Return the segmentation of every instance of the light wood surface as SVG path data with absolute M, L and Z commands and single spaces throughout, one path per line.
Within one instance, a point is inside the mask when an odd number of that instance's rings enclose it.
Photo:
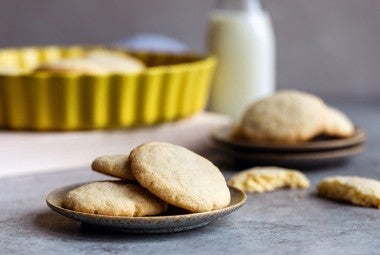
M 129 153 L 131 149 L 142 143 L 150 141 L 163 141 L 173 143 L 184 146 L 195 151 L 201 151 L 207 147 L 210 143 L 209 136 L 211 130 L 221 125 L 225 125 L 229 120 L 225 117 L 221 115 L 209 113 L 200 113 L 190 118 L 170 123 L 163 124 L 151 127 L 120 130 L 83 131 L 75 132 L 38 132 L 0 131 L 0 177 L 12 176 L 16 175 L 41 172 L 55 171 L 65 169 L 71 169 L 79 167 L 89 166 L 94 158 L 101 155 Z

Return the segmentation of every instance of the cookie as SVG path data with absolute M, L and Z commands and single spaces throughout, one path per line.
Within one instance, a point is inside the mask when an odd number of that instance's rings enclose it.
M 261 193 L 281 188 L 307 188 L 310 186 L 310 182 L 304 174 L 296 170 L 276 167 L 254 167 L 241 172 L 231 177 L 228 181 L 229 185 L 240 189 L 248 192 L 252 192 Z
M 139 146 L 132 151 L 129 157 L 133 174 L 140 184 L 158 197 L 167 202 L 178 207 L 185 209 L 191 212 L 205 212 L 226 207 L 230 202 L 230 193 L 223 175 L 216 166 L 206 159 L 199 155 L 183 147 L 171 144 L 158 142 L 151 142 Z
M 129 160 L 128 159 L 129 155 L 123 155 L 119 154 L 117 155 L 110 155 L 98 157 L 93 161 L 91 166 L 92 170 L 111 176 L 129 180 L 135 180 L 135 179 L 130 168 Z
M 373 179 L 366 178 L 354 176 L 335 176 L 333 177 L 328 177 L 320 181 L 317 186 L 317 191 L 319 195 L 329 198 L 346 201 L 356 205 L 360 205 L 368 207 L 376 207 L 380 209 L 380 181 Z
M 8 66 L 0 66 L 0 75 L 16 75 L 22 73 L 20 68 Z
M 45 72 L 61 74 L 71 73 L 76 74 L 90 74 L 103 75 L 108 73 L 107 69 L 95 62 L 87 59 L 75 58 L 70 59 L 63 59 L 52 62 L 46 63 L 42 65 L 35 69 L 35 72 L 41 72 L 41 71 Z
M 145 65 L 139 60 L 131 56 L 116 51 L 98 50 L 93 50 L 88 52 L 82 56 L 75 58 L 61 59 L 51 62 L 46 63 L 38 67 L 35 71 L 37 72 L 41 71 L 45 71 L 53 73 L 63 73 L 86 74 L 92 74 L 101 75 L 113 73 L 135 73 L 143 71 L 145 69 Z
M 159 214 L 167 210 L 167 203 L 161 200 L 139 185 L 137 184 L 129 184 L 123 181 L 103 181 L 101 182 L 95 182 L 78 187 L 68 192 L 64 199 L 63 206 L 68 209 L 86 213 L 114 216 L 124 216 L 133 217 Z
M 353 135 L 355 131 L 354 125 L 353 124 L 349 118 L 342 112 L 332 107 L 329 107 L 328 110 L 327 120 L 324 132 L 326 135 L 338 137 L 349 137 Z
M 111 73 L 135 73 L 143 71 L 145 69 L 145 65 L 139 60 L 131 56 L 126 55 L 119 52 L 101 51 L 94 51 L 87 54 L 85 58 L 98 64 L 104 68 Z
M 321 99 L 313 95 L 304 92 L 296 91 L 281 91 L 270 97 L 265 98 L 249 106 L 242 118 L 237 134 L 234 136 L 242 137 L 249 140 L 258 141 L 268 141 L 286 143 L 295 143 L 309 140 L 321 133 L 324 129 L 327 116 L 327 107 Z

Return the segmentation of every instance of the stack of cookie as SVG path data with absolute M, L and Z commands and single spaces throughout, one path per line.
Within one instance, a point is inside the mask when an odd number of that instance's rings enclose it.
M 62 205 L 68 209 L 86 213 L 116 216 L 127 216 L 132 217 L 161 214 L 168 210 L 168 204 L 184 209 L 189 212 L 205 212 L 220 209 L 228 206 L 230 202 L 230 192 L 225 180 L 218 168 L 205 158 L 183 147 L 171 144 L 158 142 L 150 142 L 137 147 L 128 155 L 117 155 L 98 157 L 92 164 L 92 169 L 98 172 L 119 178 L 124 180 L 95 182 L 78 187 L 68 192 Z
M 239 160 L 259 165 L 306 166 L 339 162 L 353 155 L 363 151 L 365 136 L 363 131 L 356 128 L 350 119 L 342 112 L 326 104 L 321 98 L 308 93 L 292 90 L 285 90 L 252 104 L 246 110 L 239 123 L 235 126 L 223 127 L 217 130 L 213 134 L 214 141 L 226 152 Z

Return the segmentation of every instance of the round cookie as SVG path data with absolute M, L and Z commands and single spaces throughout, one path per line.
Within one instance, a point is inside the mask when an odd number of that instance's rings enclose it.
M 126 155 L 118 154 L 116 155 L 109 155 L 98 157 L 93 161 L 91 166 L 92 170 L 111 176 L 129 180 L 136 180 L 134 177 L 130 168 L 130 164 L 128 159 L 129 155 Z
M 348 137 L 353 135 L 355 131 L 354 125 L 353 124 L 349 118 L 342 112 L 335 108 L 331 107 L 329 107 L 328 112 L 328 116 L 326 124 L 324 133 L 331 136 L 342 137 Z
M 63 74 L 67 73 L 80 74 L 90 74 L 103 75 L 108 73 L 107 69 L 98 63 L 94 61 L 88 59 L 76 58 L 70 59 L 63 59 L 52 62 L 46 63 L 38 67 L 34 72 L 46 71 L 52 73 Z
M 142 187 L 137 184 L 129 184 L 123 181 L 103 181 L 101 182 L 95 182 L 78 187 L 68 192 L 64 199 L 63 206 L 68 209 L 86 213 L 114 216 L 124 216 L 133 217 L 149 215 L 155 215 L 163 212 L 167 210 L 167 203 L 161 200 Z
M 22 71 L 21 69 L 17 67 L 5 66 L 0 66 L 0 75 L 17 75 L 23 72 Z
M 104 51 L 94 51 L 89 53 L 85 56 L 87 60 L 93 61 L 104 68 L 111 73 L 135 73 L 143 71 L 145 69 L 145 65 L 139 60 L 131 56 L 116 52 Z
M 309 140 L 322 132 L 325 126 L 327 111 L 327 107 L 321 99 L 313 95 L 307 93 L 296 91 L 281 91 L 270 97 L 265 98 L 248 107 L 243 117 L 239 127 L 238 136 L 251 140 L 258 141 L 268 141 L 290 143 L 295 143 Z
M 202 212 L 209 211 L 226 207 L 230 202 L 230 193 L 225 180 L 218 168 L 209 161 L 201 156 L 183 147 L 171 144 L 158 142 L 151 142 L 139 146 L 132 151 L 129 158 L 131 163 L 131 168 L 135 177 L 141 185 L 163 200 L 171 204 L 192 212 Z

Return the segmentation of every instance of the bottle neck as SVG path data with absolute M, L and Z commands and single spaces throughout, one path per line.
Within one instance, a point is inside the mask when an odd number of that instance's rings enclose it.
M 262 9 L 261 1 L 259 0 L 218 0 L 217 3 L 217 9 L 220 10 L 230 11 L 247 12 L 247 13 L 261 11 Z

